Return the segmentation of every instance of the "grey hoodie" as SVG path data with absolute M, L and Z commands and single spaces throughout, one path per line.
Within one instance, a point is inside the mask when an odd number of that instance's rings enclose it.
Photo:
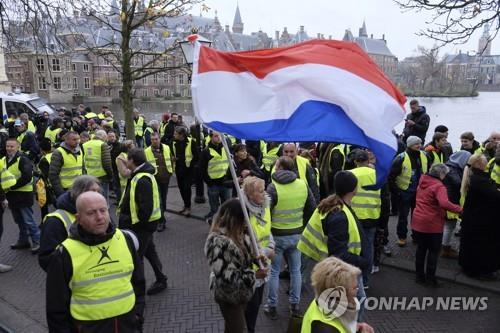
M 459 167 L 463 171 L 471 155 L 471 153 L 467 151 L 458 151 L 456 152 L 450 156 L 448 163 L 455 166 Z

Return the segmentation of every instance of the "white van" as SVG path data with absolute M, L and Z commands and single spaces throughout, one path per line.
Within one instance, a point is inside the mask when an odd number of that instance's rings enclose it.
M 27 113 L 31 119 L 36 118 L 37 115 L 40 115 L 47 111 L 50 117 L 54 116 L 55 112 L 54 108 L 48 105 L 47 101 L 35 94 L 18 93 L 8 92 L 10 93 L 0 92 L 0 110 L 2 118 L 3 119 L 11 113 L 15 113 L 18 115 L 21 113 Z

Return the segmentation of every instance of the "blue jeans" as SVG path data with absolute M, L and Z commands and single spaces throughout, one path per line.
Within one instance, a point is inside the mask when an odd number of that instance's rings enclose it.
M 269 279 L 269 287 L 267 305 L 271 307 L 276 307 L 278 303 L 279 275 L 283 256 L 284 254 L 286 256 L 290 273 L 290 281 L 289 304 L 298 304 L 300 300 L 300 296 L 302 280 L 301 271 L 301 252 L 296 248 L 302 234 L 295 234 L 297 235 L 281 236 L 275 236 L 275 256 L 272 261 L 270 278 Z
M 33 244 L 40 244 L 40 231 L 38 226 L 34 219 L 32 207 L 24 207 L 22 208 L 10 208 L 15 223 L 18 224 L 19 232 L 18 243 L 29 243 L 29 238 L 31 238 Z
M 367 249 L 366 250 L 366 254 L 364 254 L 369 263 L 369 266 L 364 270 L 363 271 L 363 281 L 364 285 L 368 285 L 369 283 L 369 279 L 373 265 L 374 245 L 376 232 L 377 228 L 376 227 L 372 227 L 368 228 L 363 227 L 364 233 L 365 237 L 366 235 L 367 242 L 369 245 Z
M 213 185 L 208 187 L 208 196 L 209 200 L 210 210 L 208 217 L 210 217 L 214 216 L 218 209 L 220 205 L 230 198 L 231 196 L 231 189 L 224 186 L 218 185 Z

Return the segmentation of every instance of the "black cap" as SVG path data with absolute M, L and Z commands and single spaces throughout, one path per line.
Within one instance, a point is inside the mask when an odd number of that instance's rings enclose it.
M 340 196 L 342 196 L 348 193 L 352 192 L 356 189 L 358 181 L 356 177 L 352 172 L 348 171 L 339 171 L 335 176 L 334 181 L 335 193 Z

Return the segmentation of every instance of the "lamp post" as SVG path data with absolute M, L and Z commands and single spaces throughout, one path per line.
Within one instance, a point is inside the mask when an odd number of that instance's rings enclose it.
M 197 30 L 193 29 L 192 34 L 188 36 L 183 40 L 179 42 L 180 47 L 183 54 L 186 62 L 189 68 L 189 81 L 191 80 L 192 68 L 194 57 L 194 52 L 195 42 L 198 42 L 205 46 L 210 47 L 213 42 L 197 34 Z M 206 202 L 204 189 L 204 185 L 201 171 L 197 163 L 194 167 L 195 180 L 194 180 L 196 189 L 195 194 L 195 203 L 204 203 Z M 198 150 L 199 156 L 203 150 L 203 145 L 204 143 L 202 139 L 203 138 L 202 134 L 203 132 L 202 125 L 196 121 L 194 126 L 195 130 L 193 134 L 194 138 L 197 143 Z

